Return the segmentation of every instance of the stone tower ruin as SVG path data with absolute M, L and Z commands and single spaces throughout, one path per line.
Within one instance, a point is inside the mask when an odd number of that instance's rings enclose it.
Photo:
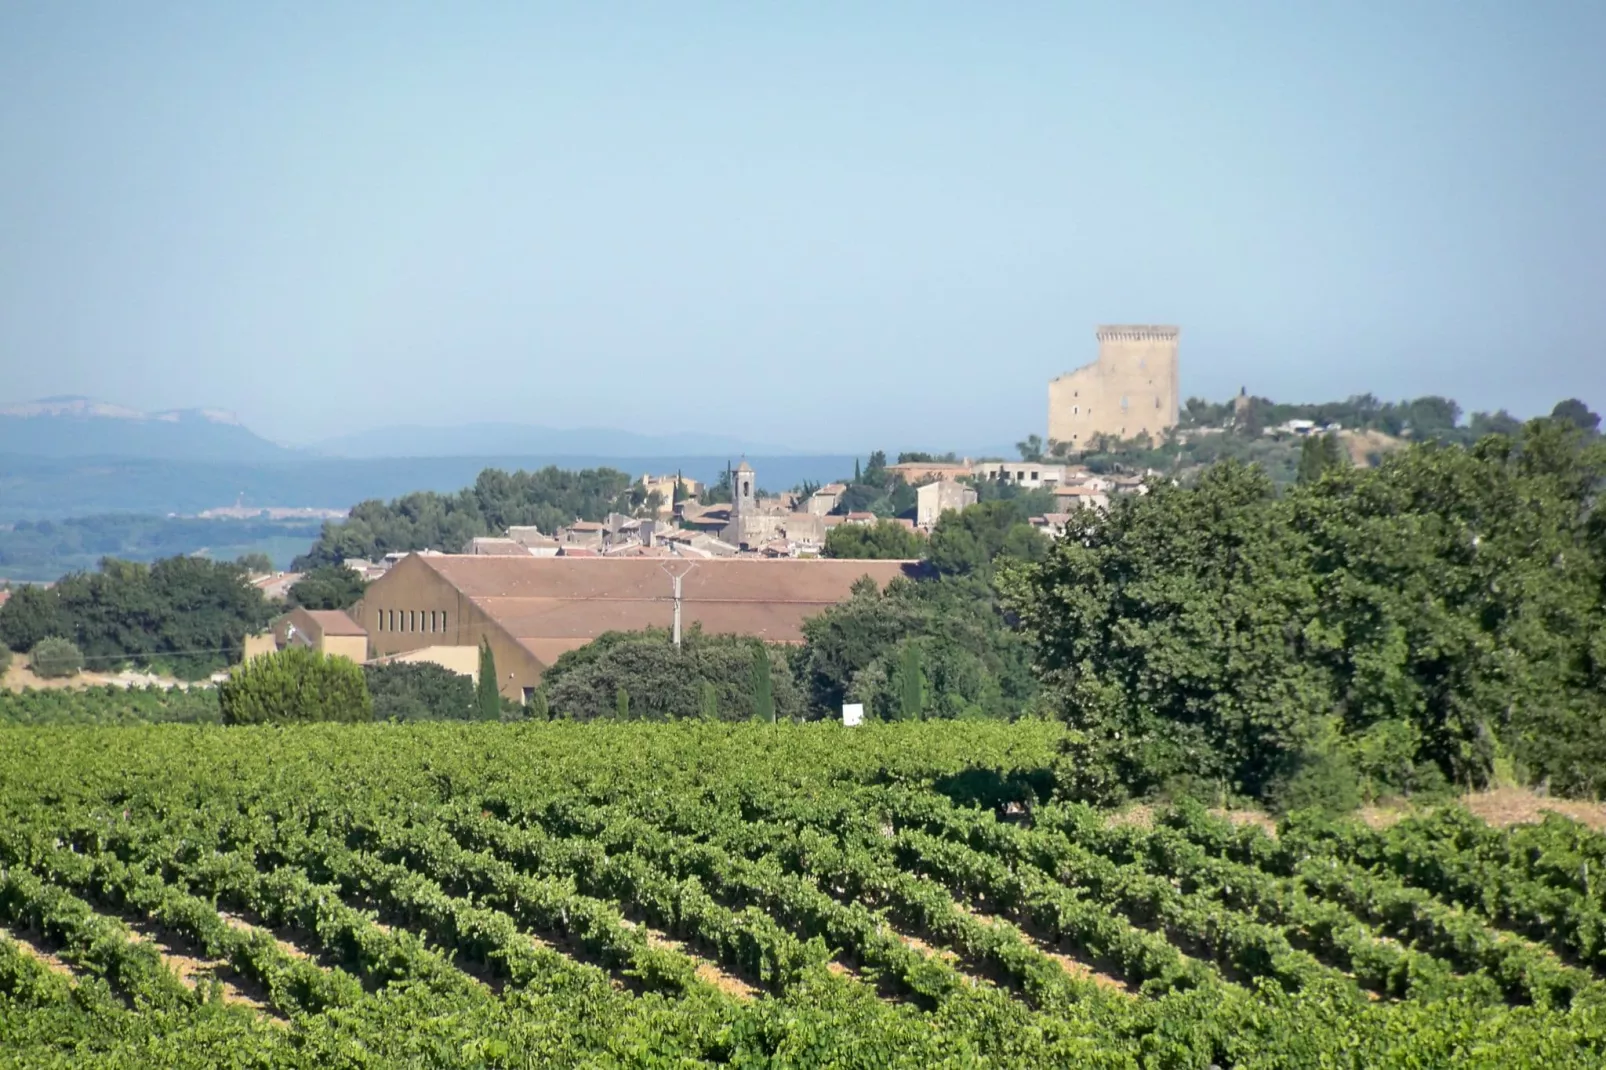
M 1178 421 L 1180 393 L 1178 365 L 1178 326 L 1135 325 L 1108 325 L 1097 327 L 1098 360 L 1053 379 L 1049 385 L 1048 439 L 1052 443 L 1063 443 L 1073 452 L 1085 451 L 1099 435 L 1124 440 L 1146 436 L 1158 443 Z

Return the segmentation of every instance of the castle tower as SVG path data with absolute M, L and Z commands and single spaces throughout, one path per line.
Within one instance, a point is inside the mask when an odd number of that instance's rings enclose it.
M 732 472 L 732 517 L 750 516 L 756 514 L 756 479 L 753 470 L 744 458 Z
M 1048 439 L 1055 443 L 1065 443 L 1072 452 L 1087 450 L 1099 436 L 1127 440 L 1146 436 L 1158 443 L 1178 421 L 1180 398 L 1178 347 L 1180 328 L 1173 326 L 1136 325 L 1109 325 L 1097 327 L 1098 360 L 1050 381 L 1049 390 Z

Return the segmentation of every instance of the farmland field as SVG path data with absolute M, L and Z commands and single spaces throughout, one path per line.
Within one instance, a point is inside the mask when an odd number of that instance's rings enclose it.
M 1058 726 L 1030 723 L 869 725 L 448 724 L 241 728 L 188 725 L 0 728 L 0 1065 L 193 1066 L 936 1066 L 1601 1066 L 1606 1054 L 1606 837 L 1561 819 L 1500 831 L 1453 810 L 1374 830 L 1359 824 L 1287 823 L 1275 834 L 1178 807 L 1143 828 L 1049 798 Z

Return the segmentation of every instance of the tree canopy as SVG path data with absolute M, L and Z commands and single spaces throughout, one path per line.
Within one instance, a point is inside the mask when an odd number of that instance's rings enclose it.
M 582 648 L 562 654 L 542 680 L 554 715 L 584 721 L 617 714 L 619 691 L 624 688 L 628 696 L 627 709 L 632 720 L 668 720 L 713 715 L 723 720 L 744 720 L 772 709 L 779 720 L 801 717 L 805 704 L 784 657 L 768 656 L 769 697 L 765 697 L 756 671 L 758 642 L 748 637 L 705 634 L 695 626 L 684 633 L 678 651 L 664 629 L 607 633 Z
M 893 520 L 881 519 L 874 524 L 842 523 L 828 530 L 823 556 L 831 558 L 886 560 L 910 560 L 919 558 L 924 550 L 926 540 L 916 532 Z
M 339 564 L 315 566 L 287 590 L 288 602 L 310 610 L 346 610 L 363 597 L 368 583 L 356 571 Z
M 389 503 L 372 500 L 356 505 L 345 520 L 326 523 L 315 545 L 292 566 L 299 571 L 340 563 L 348 558 L 377 559 L 388 553 L 438 549 L 456 551 L 474 537 L 502 534 L 509 526 L 535 526 L 547 534 L 578 519 L 600 521 L 610 512 L 629 513 L 646 500 L 641 484 L 625 473 L 609 468 L 568 471 L 551 466 L 532 472 L 485 469 L 472 486 L 449 496 L 430 491 L 410 494 Z
M 1005 570 L 1006 606 L 1019 615 L 1055 704 L 1081 735 L 1063 770 L 1071 790 L 1096 798 L 1192 778 L 1261 798 L 1293 797 L 1311 779 L 1409 791 L 1447 782 L 1482 786 L 1509 772 L 1566 791 L 1598 793 L 1606 788 L 1606 628 L 1602 608 L 1606 561 L 1595 497 L 1606 474 L 1604 450 L 1566 422 L 1530 422 L 1518 440 L 1496 436 L 1469 447 L 1422 446 L 1392 454 L 1376 469 L 1339 468 L 1278 496 L 1264 472 L 1231 461 L 1211 468 L 1191 487 L 1156 486 L 1149 495 L 1120 500 L 1105 518 L 1078 513 L 1042 563 Z
M 245 636 L 262 630 L 274 613 L 261 591 L 249 584 L 242 566 L 194 557 L 172 557 L 148 565 L 104 558 L 98 572 L 70 574 L 51 588 L 22 587 L 0 609 L 0 641 L 15 650 L 29 650 L 41 639 L 55 635 L 73 640 L 90 663 L 101 669 L 125 660 L 140 665 L 161 664 L 181 676 L 198 678 L 240 659 Z

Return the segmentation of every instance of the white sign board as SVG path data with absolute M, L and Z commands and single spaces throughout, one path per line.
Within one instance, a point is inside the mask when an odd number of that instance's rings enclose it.
M 859 703 L 843 704 L 842 711 L 842 717 L 844 726 L 857 726 L 863 723 L 863 705 Z

